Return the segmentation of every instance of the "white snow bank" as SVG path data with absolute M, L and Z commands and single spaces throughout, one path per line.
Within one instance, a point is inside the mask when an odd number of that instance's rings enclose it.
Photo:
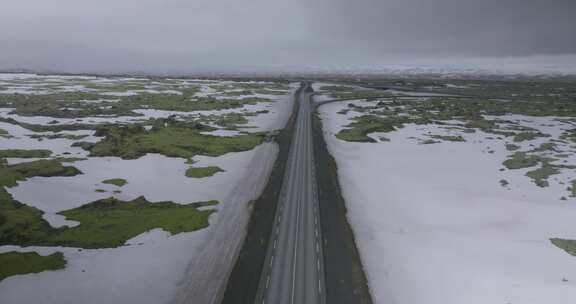
M 531 303 L 536 304 L 548 303 L 563 304 L 573 303 L 576 290 L 576 259 L 550 243 L 549 238 L 554 237 L 576 238 L 576 207 L 573 200 L 560 201 L 559 197 L 564 194 L 566 185 L 551 184 L 549 188 L 539 188 L 523 175 L 526 170 L 499 171 L 507 154 L 502 142 L 486 140 L 491 135 L 480 132 L 465 135 L 467 142 L 447 142 L 429 145 L 417 145 L 411 137 L 423 138 L 427 131 L 437 134 L 441 131 L 431 126 L 409 125 L 399 131 L 385 134 L 391 141 L 386 143 L 352 143 L 339 140 L 333 136 L 348 122 L 344 115 L 335 114 L 344 104 L 329 104 L 320 107 L 328 148 L 337 161 L 339 178 L 348 210 L 348 216 L 353 229 L 375 303 L 398 304 L 416 303 L 441 304 Z M 510 190 L 499 185 L 500 178 L 510 181 Z M 486 153 L 488 147 L 495 153 Z
M 219 211 L 210 216 L 210 227 L 198 231 L 169 236 L 160 229 L 151 230 L 127 241 L 131 245 L 112 249 L 80 250 L 73 248 L 0 246 L 0 252 L 17 251 L 38 251 L 41 255 L 63 250 L 69 265 L 62 270 L 15 276 L 7 278 L 0 283 L 0 303 L 14 304 L 35 303 L 83 304 L 118 303 L 137 303 L 148 304 L 168 303 L 177 294 L 181 296 L 193 292 L 195 299 L 215 297 L 221 291 L 216 288 L 224 285 L 226 276 L 232 265 L 236 251 L 242 240 L 249 213 L 247 202 L 258 196 L 266 182 L 277 152 L 277 146 L 272 143 L 265 143 L 250 151 L 230 154 L 214 158 L 202 156 L 196 166 L 217 165 L 227 171 L 205 179 L 193 179 L 182 176 L 180 181 L 174 175 L 162 176 L 164 168 L 171 163 L 157 155 L 149 155 L 154 159 L 147 162 L 158 162 L 153 166 L 141 164 L 129 166 L 133 172 L 122 172 L 123 160 L 112 164 L 100 163 L 101 168 L 92 168 L 86 172 L 93 172 L 91 179 L 95 181 L 105 177 L 126 177 L 129 183 L 122 188 L 124 196 L 131 197 L 144 193 L 152 201 L 179 198 L 187 203 L 207 199 L 222 199 L 221 204 L 214 207 Z M 64 208 L 57 199 L 42 201 L 42 209 L 60 210 Z M 52 191 L 65 193 L 60 195 L 56 193 L 47 194 L 63 199 L 71 192 L 65 191 L 66 183 L 57 184 Z M 38 205 L 42 192 L 31 193 L 21 194 L 35 199 Z M 116 171 L 104 172 L 120 165 Z M 92 191 L 92 184 L 86 183 L 86 187 Z M 86 202 L 87 191 L 80 202 Z M 160 174 L 161 178 L 157 175 L 145 176 L 150 173 Z M 172 186 L 165 181 L 177 182 Z M 71 203 L 76 200 L 69 200 L 64 203 Z

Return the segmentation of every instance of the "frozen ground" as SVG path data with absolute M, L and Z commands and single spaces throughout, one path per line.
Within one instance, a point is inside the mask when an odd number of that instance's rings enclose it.
M 576 55 L 572 54 L 564 55 L 543 55 L 500 57 L 435 57 L 405 57 L 391 56 L 368 65 L 317 67 L 310 68 L 311 73 L 349 73 L 353 75 L 371 75 L 417 76 L 434 74 L 444 76 L 448 78 L 464 76 L 465 77 L 474 77 L 491 75 L 510 76 L 516 75 L 531 76 L 576 75 Z
M 424 303 L 435 304 L 516 303 L 531 304 L 554 303 L 563 304 L 573 303 L 576 292 L 576 259 L 550 243 L 549 237 L 576 238 L 576 209 L 574 197 L 565 201 L 558 199 L 566 194 L 566 182 L 575 178 L 573 169 L 551 177 L 549 187 L 540 188 L 524 175 L 528 169 L 500 171 L 503 162 L 510 153 L 498 136 L 481 132 L 467 134 L 457 133 L 465 138 L 465 142 L 444 141 L 436 144 L 418 144 L 430 134 L 454 135 L 451 131 L 439 126 L 410 124 L 399 130 L 384 134 L 370 134 L 378 143 L 351 143 L 334 137 L 354 114 L 337 114 L 347 103 L 326 104 L 320 108 L 327 144 L 338 165 L 338 173 L 350 220 L 375 302 L 389 304 Z M 521 116 L 507 116 L 498 118 L 520 121 L 554 137 L 571 126 L 552 119 Z M 567 145 L 560 148 L 572 154 L 566 163 L 575 164 L 573 147 Z M 540 145 L 542 138 L 531 142 L 521 142 L 522 149 Z M 503 178 L 510 184 L 505 188 L 498 183 Z M 389 138 L 389 142 L 378 140 L 382 136 Z
M 276 146 L 268 142 L 251 151 L 226 155 L 218 159 L 201 159 L 200 163 L 208 165 L 216 164 L 227 170 L 226 174 L 218 175 L 196 183 L 178 179 L 173 181 L 182 182 L 177 189 L 162 189 L 154 179 L 160 177 L 174 180 L 176 173 L 168 173 L 170 168 L 161 168 L 166 162 L 152 165 L 159 171 L 146 172 L 148 167 L 129 174 L 144 175 L 134 181 L 134 187 L 129 189 L 131 179 L 123 195 L 137 195 L 140 188 L 149 200 L 182 198 L 188 202 L 200 200 L 208 197 L 221 199 L 219 211 L 210 218 L 210 226 L 203 230 L 171 236 L 156 229 L 126 242 L 133 245 L 110 249 L 82 250 L 74 248 L 0 246 L 0 252 L 19 251 L 37 251 L 43 255 L 58 251 L 64 252 L 68 265 L 64 270 L 16 276 L 6 279 L 0 283 L 0 302 L 17 304 L 40 303 L 147 303 L 154 304 L 171 302 L 174 296 L 188 293 L 194 290 L 194 299 L 211 298 L 216 296 L 234 257 L 236 247 L 241 243 L 249 209 L 246 203 L 258 196 L 264 185 L 276 155 Z M 62 192 L 69 190 L 61 187 L 52 187 Z M 57 196 L 66 196 L 66 193 L 50 193 Z M 105 167 L 94 173 L 105 172 Z M 152 172 L 161 176 L 146 175 Z M 86 194 L 94 191 L 89 187 Z M 168 185 L 175 188 L 178 184 Z M 191 299 L 186 297 L 184 303 Z M 196 303 L 210 303 L 200 301 Z
M 249 151 L 225 154 L 219 157 L 193 156 L 194 167 L 217 166 L 224 170 L 208 178 L 187 178 L 184 173 L 191 165 L 181 158 L 172 158 L 157 154 L 148 154 L 137 159 L 125 160 L 115 157 L 88 157 L 87 151 L 70 145 L 79 140 L 60 138 L 38 140 L 30 136 L 63 134 L 88 135 L 80 141 L 97 142 L 102 138 L 94 136 L 94 130 L 86 130 L 55 132 L 34 132 L 12 123 L 0 122 L 0 128 L 8 132 L 9 136 L 0 138 L 0 149 L 48 149 L 54 152 L 52 157 L 76 157 L 87 158 L 69 164 L 81 170 L 84 174 L 72 177 L 35 177 L 19 182 L 18 186 L 8 189 L 15 199 L 44 211 L 44 218 L 53 226 L 78 225 L 55 213 L 103 198 L 114 196 L 122 200 L 129 200 L 143 195 L 151 202 L 168 200 L 180 203 L 213 200 L 219 200 L 216 213 L 210 216 L 210 226 L 203 230 L 171 236 L 161 229 L 154 229 L 127 241 L 125 246 L 108 249 L 86 249 L 51 247 L 34 247 L 0 246 L 0 252 L 19 251 L 36 251 L 44 255 L 59 251 L 64 252 L 68 264 L 64 270 L 14 276 L 0 281 L 0 303 L 12 304 L 43 303 L 130 303 L 153 304 L 175 302 L 209 303 L 218 298 L 239 246 L 242 242 L 249 213 L 249 202 L 257 197 L 264 187 L 277 153 L 277 145 L 272 142 L 266 142 Z M 246 114 L 247 123 L 232 129 L 207 122 L 218 130 L 205 133 L 218 136 L 235 136 L 243 132 L 269 132 L 282 128 L 291 112 L 292 98 L 288 91 L 274 95 L 255 94 L 246 97 L 265 97 L 272 100 L 236 108 L 208 111 L 167 111 L 152 109 L 138 109 L 134 111 L 145 116 L 98 116 L 81 118 L 57 118 L 46 116 L 23 116 L 11 113 L 15 108 L 9 107 L 0 108 L 0 117 L 14 119 L 19 122 L 48 126 L 79 123 L 89 124 L 106 123 L 122 124 L 140 122 L 149 118 L 166 118 L 170 116 L 185 120 L 222 117 L 227 114 Z M 26 74 L 0 74 L 0 94 L 9 94 L 16 90 L 21 94 L 44 94 L 70 91 L 96 91 L 100 94 L 108 93 L 112 95 L 141 94 L 142 90 L 124 90 L 123 85 L 142 85 L 149 94 L 198 86 L 204 94 L 223 95 L 246 85 L 267 83 L 205 80 L 165 80 L 159 82 L 136 78 L 41 76 Z M 122 187 L 101 183 L 109 178 L 124 178 L 129 183 Z M 30 161 L 35 159 L 9 158 L 8 164 Z M 298 84 L 292 84 L 288 90 L 294 90 Z M 211 96 L 218 99 L 230 97 Z

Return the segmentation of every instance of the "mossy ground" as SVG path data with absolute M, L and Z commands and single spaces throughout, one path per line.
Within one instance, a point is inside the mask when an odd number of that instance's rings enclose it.
M 66 80 L 59 84 L 42 84 L 40 80 L 14 80 L 14 85 L 30 84 L 38 87 L 41 91 L 34 94 L 0 94 L 0 108 L 10 108 L 13 114 L 24 116 L 46 116 L 56 118 L 46 124 L 28 123 L 8 117 L 0 117 L 0 122 L 16 125 L 37 133 L 23 135 L 39 141 L 59 139 L 80 140 L 88 136 L 62 132 L 80 130 L 95 131 L 95 136 L 102 137 L 98 143 L 76 142 L 72 146 L 89 150 L 91 156 L 117 156 L 127 159 L 137 158 L 147 153 L 159 153 L 167 156 L 191 159 L 195 155 L 219 156 L 229 152 L 247 151 L 262 143 L 267 135 L 263 133 L 244 134 L 239 136 L 227 137 L 204 135 L 203 132 L 215 130 L 219 127 L 235 128 L 248 122 L 247 116 L 258 115 L 268 111 L 233 113 L 196 118 L 147 119 L 134 110 L 139 109 L 183 111 L 238 109 L 247 105 L 272 102 L 272 99 L 257 97 L 253 94 L 286 95 L 290 88 L 287 82 L 241 82 L 227 81 L 225 85 L 214 84 L 215 96 L 196 96 L 205 83 L 176 79 L 142 79 L 98 83 L 87 80 Z M 214 201 L 182 205 L 171 202 L 151 203 L 142 198 L 127 202 L 112 198 L 87 204 L 75 209 L 63 211 L 62 215 L 81 222 L 80 226 L 54 228 L 42 219 L 42 211 L 17 201 L 6 191 L 6 187 L 16 186 L 18 182 L 34 176 L 71 176 L 83 173 L 73 167 L 61 164 L 84 159 L 75 157 L 50 159 L 13 165 L 9 165 L 1 158 L 16 157 L 47 158 L 53 156 L 46 150 L 16 150 L 0 149 L 0 244 L 59 246 L 71 246 L 87 248 L 102 248 L 122 246 L 126 240 L 150 229 L 161 228 L 173 233 L 193 231 L 208 226 L 208 216 L 215 210 L 198 210 L 198 206 L 215 205 Z M 111 118 L 118 116 L 133 116 L 133 122 L 125 125 L 120 124 L 114 125 L 90 121 L 91 116 Z M 207 176 L 222 170 L 210 167 L 191 169 L 188 175 Z M 68 88 L 60 86 L 82 86 L 88 89 L 82 92 L 67 92 Z M 126 181 L 118 178 L 102 181 L 121 187 Z M 108 94 L 108 93 L 135 91 L 133 96 Z M 0 137 L 10 137 L 9 133 L 0 129 Z
M 49 157 L 52 155 L 52 151 L 43 149 L 23 150 L 25 149 L 0 149 L 0 158 L 44 158 Z
M 170 202 L 151 203 L 142 198 L 127 202 L 119 201 L 113 198 L 97 201 L 72 210 L 64 211 L 60 213 L 68 218 L 81 222 L 80 226 L 72 227 L 52 228 L 42 217 L 42 211 L 16 201 L 12 197 L 4 188 L 15 186 L 17 182 L 33 176 L 71 176 L 81 173 L 76 168 L 64 166 L 59 162 L 54 160 L 41 160 L 31 162 L 9 165 L 0 162 L 0 245 L 22 245 L 67 246 L 89 248 L 103 248 L 120 246 L 128 239 L 153 228 L 161 228 L 174 233 L 185 232 L 200 229 L 208 225 L 208 217 L 214 210 L 198 211 L 197 206 L 212 205 L 217 202 L 196 203 L 185 205 L 181 205 Z
M 557 167 L 550 165 L 551 164 L 544 162 L 540 168 L 526 172 L 526 176 L 530 177 L 534 182 L 537 185 L 541 187 L 545 187 L 549 186 L 548 178 L 553 175 L 561 173 L 560 172 L 560 171 Z
M 101 182 L 104 184 L 109 184 L 114 185 L 120 187 L 122 187 L 128 183 L 128 181 L 124 179 L 120 178 L 116 178 L 112 179 L 108 179 Z
M 223 172 L 224 170 L 216 166 L 210 166 L 206 167 L 192 167 L 188 169 L 187 170 L 185 174 L 188 177 L 194 178 L 198 178 L 209 177 L 214 175 L 219 172 Z
M 157 228 L 163 229 L 173 234 L 198 230 L 208 226 L 208 217 L 216 210 L 197 210 L 202 206 L 210 206 L 218 203 L 214 201 L 186 204 L 178 204 L 171 202 L 150 202 L 141 197 L 131 201 L 121 201 L 114 198 L 109 198 L 89 203 L 77 208 L 60 212 L 66 219 L 80 222 L 79 226 L 71 227 L 52 228 L 42 217 L 42 211 L 15 201 L 5 190 L 0 188 L 0 245 L 43 246 L 59 246 L 89 248 L 111 248 L 121 246 L 128 240 L 144 232 Z
M 554 244 L 554 245 L 570 254 L 574 256 L 576 256 L 576 240 L 563 239 L 559 238 L 553 238 L 549 240 Z
M 435 135 L 430 135 L 431 138 L 437 139 L 445 141 L 460 142 L 464 142 L 465 140 L 462 136 L 458 135 L 441 135 L 433 134 Z
M 508 151 L 515 151 L 521 148 L 520 146 L 513 144 L 506 144 L 505 146 Z
M 196 155 L 219 156 L 231 152 L 249 151 L 263 142 L 266 134 L 260 133 L 253 133 L 230 137 L 205 135 L 201 133 L 202 129 L 197 129 L 186 125 L 176 124 L 177 125 L 156 127 L 148 131 L 140 126 L 112 126 L 102 130 L 100 134 L 104 136 L 103 140 L 88 148 L 91 156 L 118 156 L 128 160 L 138 158 L 148 153 L 159 153 L 171 157 L 191 158 Z
M 8 277 L 21 274 L 37 273 L 50 270 L 56 270 L 65 268 L 66 262 L 62 253 L 60 251 L 47 256 L 42 256 L 35 252 L 28 252 L 24 253 L 12 251 L 14 252 L 0 253 L 0 281 Z
M 368 112 L 382 119 L 399 119 L 399 114 L 403 114 L 404 123 L 428 124 L 451 120 L 459 120 L 464 122 L 466 128 L 479 129 L 485 132 L 508 137 L 513 136 L 513 140 L 517 142 L 531 140 L 538 137 L 546 137 L 550 135 L 536 132 L 531 128 L 518 126 L 517 130 L 511 130 L 503 129 L 498 126 L 499 121 L 493 121 L 486 119 L 484 115 L 500 116 L 510 114 L 533 116 L 541 116 L 576 117 L 576 104 L 563 99 L 553 98 L 534 99 L 529 102 L 512 99 L 508 100 L 482 99 L 488 91 L 482 91 L 478 98 L 452 99 L 439 97 L 424 100 L 416 98 L 411 99 L 407 98 L 401 99 L 391 97 L 386 101 L 381 101 L 372 106 L 353 106 L 348 109 L 363 113 Z M 351 119 L 358 124 L 348 126 L 339 133 L 339 138 L 344 140 L 357 141 L 365 140 L 362 129 L 366 129 L 366 121 L 361 116 Z M 501 83 L 492 96 L 502 93 L 518 95 L 524 95 L 524 90 L 534 91 L 533 89 L 521 84 L 511 82 L 505 84 Z M 342 91 L 334 91 L 335 96 L 340 97 L 344 96 L 353 98 L 354 94 L 358 94 L 358 99 L 363 99 L 362 94 L 376 91 L 381 97 L 385 91 L 370 90 L 362 91 L 351 90 L 350 92 Z M 566 90 L 566 83 L 551 84 L 549 88 L 555 92 Z M 378 130 L 370 132 L 387 132 Z M 567 132 L 566 138 L 571 137 Z M 519 90 L 513 94 L 514 90 Z
M 530 155 L 524 152 L 515 152 L 506 160 L 503 163 L 504 166 L 509 169 L 519 169 L 532 167 L 537 165 L 542 160 L 538 156 Z
M 214 205 L 218 202 L 213 201 L 180 205 L 172 202 L 148 202 L 145 198 L 141 197 L 131 201 L 126 202 L 111 198 L 105 199 L 84 205 L 78 208 L 60 212 L 66 219 L 81 222 L 79 226 L 67 229 L 49 238 L 51 243 L 74 247 L 95 248 L 117 247 L 122 245 L 128 240 L 142 233 L 156 228 L 160 228 L 174 234 L 193 231 L 208 227 L 208 217 L 216 210 L 198 210 L 198 207 Z
M 375 142 L 375 140 L 366 135 L 376 132 L 391 132 L 402 126 L 404 121 L 403 119 L 383 118 L 372 115 L 366 115 L 355 118 L 353 122 L 346 126 L 346 128 L 337 133 L 336 137 L 343 140 L 354 142 Z
M 45 139 L 60 139 L 79 140 L 88 137 L 88 135 L 80 135 L 68 134 L 59 133 L 55 134 L 46 135 L 42 134 L 33 134 L 28 137 L 36 139 L 40 141 L 41 141 Z
M 9 134 L 9 132 L 5 130 L 0 128 L 0 138 L 9 138 L 13 137 Z
M 530 140 L 532 140 L 539 137 L 547 137 L 550 135 L 543 134 L 539 132 L 523 132 L 516 134 L 513 139 L 514 142 L 520 142 Z
M 12 187 L 16 186 L 17 182 L 25 180 L 27 178 L 38 176 L 46 177 L 55 176 L 74 176 L 83 173 L 75 167 L 69 166 L 65 166 L 60 162 L 56 160 L 38 160 L 30 162 L 20 163 L 12 165 L 8 165 L 0 161 L 0 187 Z
M 349 115 L 351 111 L 359 114 L 350 118 L 351 122 L 340 130 L 336 135 L 338 139 L 354 142 L 377 142 L 368 135 L 377 132 L 391 132 L 402 128 L 408 124 L 417 124 L 421 130 L 431 125 L 429 132 L 422 133 L 429 139 L 419 139 L 418 144 L 435 144 L 447 141 L 465 141 L 464 133 L 476 133 L 475 138 L 482 134 L 477 132 L 489 133 L 485 140 L 499 140 L 511 154 L 502 163 L 507 169 L 514 170 L 536 167 L 525 174 L 538 186 L 545 187 L 549 185 L 549 177 L 575 167 L 567 161 L 576 146 L 568 147 L 569 142 L 576 142 L 576 128 L 564 130 L 561 136 L 555 137 L 540 130 L 537 117 L 541 117 L 548 121 L 547 127 L 558 125 L 573 126 L 576 119 L 576 104 L 570 100 L 576 97 L 576 91 L 572 89 L 573 80 L 538 83 L 519 81 L 455 81 L 462 84 L 456 88 L 444 84 L 455 80 L 435 80 L 430 82 L 419 80 L 382 83 L 366 81 L 361 82 L 364 87 L 376 87 L 397 86 L 399 82 L 404 87 L 410 87 L 436 90 L 442 93 L 463 95 L 459 98 L 439 97 L 422 98 L 406 96 L 402 97 L 392 96 L 378 98 L 369 103 L 365 102 L 359 103 L 350 102 L 338 113 Z M 339 86 L 334 88 L 326 87 L 336 96 L 354 95 L 359 92 L 371 92 L 375 90 L 360 90 Z M 450 130 L 445 134 L 430 131 L 438 129 Z M 495 149 L 489 148 L 486 153 L 494 153 Z M 541 138 L 551 138 L 542 144 Z M 482 143 L 481 139 L 475 139 L 476 143 Z M 539 144 L 534 143 L 540 138 Z
M 83 173 L 74 167 L 70 166 L 63 166 L 62 163 L 54 160 L 36 160 L 38 161 L 26 162 L 8 166 L 11 170 L 16 172 L 27 178 L 37 176 L 45 177 L 58 176 L 73 176 L 78 175 Z
M 269 102 L 273 100 L 265 98 L 249 97 L 237 99 L 218 99 L 210 97 L 194 97 L 199 88 L 193 86 L 188 88 L 180 88 L 181 94 L 154 93 L 144 92 L 131 96 L 117 96 L 118 101 L 107 100 L 108 96 L 93 92 L 62 92 L 46 94 L 0 94 L 0 107 L 11 107 L 16 108 L 10 113 L 25 116 L 45 116 L 57 118 L 79 118 L 103 116 L 143 116 L 133 111 L 141 108 L 174 111 L 183 111 L 187 112 L 194 111 L 217 110 L 237 108 L 262 102 Z M 96 103 L 88 103 L 84 101 L 100 101 Z

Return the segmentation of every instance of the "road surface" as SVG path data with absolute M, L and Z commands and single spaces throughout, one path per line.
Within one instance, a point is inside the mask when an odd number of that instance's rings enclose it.
M 300 90 L 296 95 L 299 108 L 287 166 L 286 174 L 284 178 L 282 192 L 277 210 L 269 247 L 259 286 L 257 297 L 257 304 L 325 304 L 324 271 L 318 200 L 316 190 L 312 141 L 312 107 L 310 97 L 313 91 L 309 83 L 302 83 Z

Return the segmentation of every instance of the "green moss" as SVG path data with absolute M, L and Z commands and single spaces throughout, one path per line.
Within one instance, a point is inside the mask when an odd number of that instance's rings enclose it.
M 79 141 L 78 142 L 74 142 L 71 146 L 72 147 L 79 147 L 85 150 L 90 150 L 93 146 L 94 148 L 95 143 L 91 142 Z
M 42 149 L 25 150 L 21 149 L 1 149 L 0 152 L 0 158 L 45 158 L 51 156 L 52 152 L 53 151 Z
M 465 140 L 462 136 L 458 135 L 459 136 L 438 135 L 430 135 L 431 138 L 438 139 L 446 141 L 459 142 L 464 142 Z
M 532 140 L 539 137 L 549 137 L 549 135 L 538 132 L 522 132 L 517 134 L 516 134 L 513 139 L 514 142 L 520 142 L 530 140 Z
M 42 211 L 15 201 L 12 197 L 4 188 L 0 187 L 0 245 L 24 245 L 39 239 L 45 239 L 53 229 L 42 217 Z
M 31 131 L 36 132 L 59 132 L 63 131 L 84 130 L 91 130 L 97 127 L 99 125 L 89 124 L 83 124 L 79 123 L 73 124 L 46 125 L 25 123 L 15 120 L 11 118 L 0 117 L 0 122 L 3 122 L 12 124 L 17 125 Z
M 121 92 L 132 91 L 145 90 L 147 89 L 145 85 L 141 83 L 134 83 L 126 81 L 123 81 L 118 83 L 112 84 L 100 84 L 89 82 L 85 83 L 84 86 L 91 89 L 108 92 Z
M 533 148 L 533 152 L 544 152 L 548 151 L 557 152 L 557 146 L 555 143 L 551 142 L 546 142 L 548 143 L 543 143 L 538 147 L 534 149 Z
M 5 130 L 0 128 L 0 138 L 9 138 L 13 137 L 9 134 L 9 132 Z
M 171 202 L 162 202 L 152 203 L 141 197 L 131 201 L 121 201 L 114 198 L 109 198 L 93 202 L 74 209 L 64 211 L 59 213 L 68 219 L 80 222 L 79 226 L 71 227 L 52 228 L 42 217 L 42 212 L 35 208 L 24 205 L 12 199 L 11 195 L 0 187 L 0 245 L 41 246 L 61 246 L 87 248 L 111 248 L 121 246 L 128 240 L 142 233 L 152 229 L 159 228 L 166 230 L 173 234 L 198 230 L 208 226 L 208 217 L 216 210 L 198 210 L 198 207 L 216 205 L 216 201 L 187 204 L 178 204 Z
M 227 96 L 235 97 L 238 96 L 253 95 L 253 92 L 251 91 L 245 90 L 241 90 L 239 91 L 229 91 L 222 93 L 222 95 Z
M 108 179 L 101 182 L 104 184 L 110 184 L 115 185 L 119 187 L 122 187 L 128 183 L 128 181 L 124 179 L 120 178 L 116 178 L 112 179 Z
M 0 167 L 0 187 L 12 187 L 16 186 L 18 181 L 26 179 L 23 177 L 19 174 L 10 170 L 5 167 Z
M 353 142 L 375 142 L 375 140 L 367 136 L 368 134 L 376 132 L 390 132 L 396 130 L 397 127 L 402 127 L 405 119 L 399 117 L 393 118 L 383 118 L 372 115 L 362 115 L 364 116 L 355 117 L 353 122 L 346 126 L 346 128 L 337 133 L 336 137 L 342 140 Z
M 574 142 L 576 142 L 576 129 L 572 129 L 564 131 L 559 138 L 563 140 L 568 140 Z
M 248 120 L 241 114 L 234 113 L 232 114 L 224 115 L 220 118 L 215 121 L 215 125 L 216 124 L 223 127 L 235 127 L 235 126 L 248 123 Z
M 73 176 L 78 175 L 83 173 L 76 168 L 71 166 L 63 166 L 60 162 L 52 160 L 38 160 L 31 162 L 21 163 L 9 166 L 10 169 L 21 174 L 23 176 L 27 178 L 37 176 L 47 177 L 54 176 Z
M 0 281 L 8 277 L 16 275 L 42 272 L 52 270 L 64 269 L 66 265 L 66 260 L 61 252 L 57 252 L 47 256 L 42 256 L 35 252 L 28 252 L 24 253 L 12 251 L 13 252 L 1 253 L 0 256 Z
M 84 135 L 66 134 L 58 133 L 60 134 L 52 134 L 48 135 L 40 134 L 33 134 L 29 136 L 31 138 L 40 140 L 49 139 L 60 139 L 79 140 L 88 137 L 88 135 Z
M 441 141 L 439 141 L 431 139 L 427 139 L 419 141 L 419 144 L 432 144 L 441 143 Z
M 124 103 L 108 102 L 100 102 L 95 104 L 83 102 L 79 100 L 94 100 L 106 98 L 98 94 L 81 92 L 62 92 L 50 94 L 22 94 L 0 95 L 0 104 L 8 99 L 15 108 L 11 113 L 23 116 L 44 116 L 60 118 L 76 118 L 100 116 L 141 116 L 141 114 L 136 113 Z
M 265 137 L 264 133 L 246 134 L 232 137 L 214 136 L 201 134 L 199 130 L 183 125 L 153 128 L 149 132 L 140 126 L 120 126 L 110 127 L 100 131 L 105 138 L 89 148 L 90 156 L 118 156 L 124 159 L 133 159 L 138 158 L 148 153 L 159 153 L 171 157 L 190 158 L 197 155 L 219 156 L 231 152 L 247 151 L 262 143 Z
M 475 119 L 470 121 L 464 126 L 467 128 L 471 128 L 484 130 L 488 130 L 496 128 L 496 124 L 494 122 L 485 120 L 483 119 Z
M 560 173 L 559 169 L 545 162 L 540 168 L 530 171 L 528 171 L 525 175 L 531 178 L 535 184 L 541 187 L 545 187 L 549 186 L 548 179 L 551 175 L 559 174 Z
M 185 174 L 188 177 L 194 178 L 198 178 L 209 177 L 214 175 L 219 172 L 223 172 L 225 171 L 220 168 L 215 166 L 210 166 L 206 167 L 192 167 L 188 169 L 187 170 Z
M 509 151 L 515 151 L 521 148 L 520 147 L 520 146 L 513 144 L 506 144 L 506 149 Z
M 64 166 L 59 161 L 53 160 L 38 160 L 35 161 L 10 165 L 0 162 L 0 187 L 11 187 L 16 186 L 17 182 L 25 180 L 27 178 L 38 176 L 48 177 L 53 176 L 74 176 L 83 173 L 74 167 L 68 166 Z
M 123 103 L 124 106 L 134 109 L 143 108 L 147 108 L 172 111 L 186 111 L 217 110 L 243 107 L 245 105 L 252 105 L 263 102 L 272 102 L 272 99 L 250 97 L 238 99 L 217 99 L 209 97 L 194 97 L 196 89 L 184 90 L 182 95 L 168 94 L 153 94 L 145 93 L 134 96 L 125 97 Z
M 574 240 L 565 239 L 557 238 L 551 238 L 550 240 L 552 244 L 565 251 L 569 254 L 575 256 L 576 256 L 576 241 Z
M 510 158 L 503 162 L 504 166 L 509 169 L 518 169 L 531 167 L 535 166 L 540 162 L 540 158 L 537 156 L 529 155 L 524 152 L 514 152 L 510 157 Z
M 180 205 L 172 202 L 158 202 L 154 203 L 148 202 L 143 196 L 127 202 L 111 198 L 105 199 L 84 205 L 78 208 L 58 213 L 64 215 L 66 219 L 81 222 L 78 226 L 64 230 L 49 238 L 50 243 L 66 246 L 90 248 L 98 248 L 117 247 L 122 245 L 128 240 L 142 233 L 153 229 L 160 228 L 174 234 L 193 231 L 208 227 L 208 217 L 216 210 L 197 210 L 201 206 L 215 205 L 216 201 Z

